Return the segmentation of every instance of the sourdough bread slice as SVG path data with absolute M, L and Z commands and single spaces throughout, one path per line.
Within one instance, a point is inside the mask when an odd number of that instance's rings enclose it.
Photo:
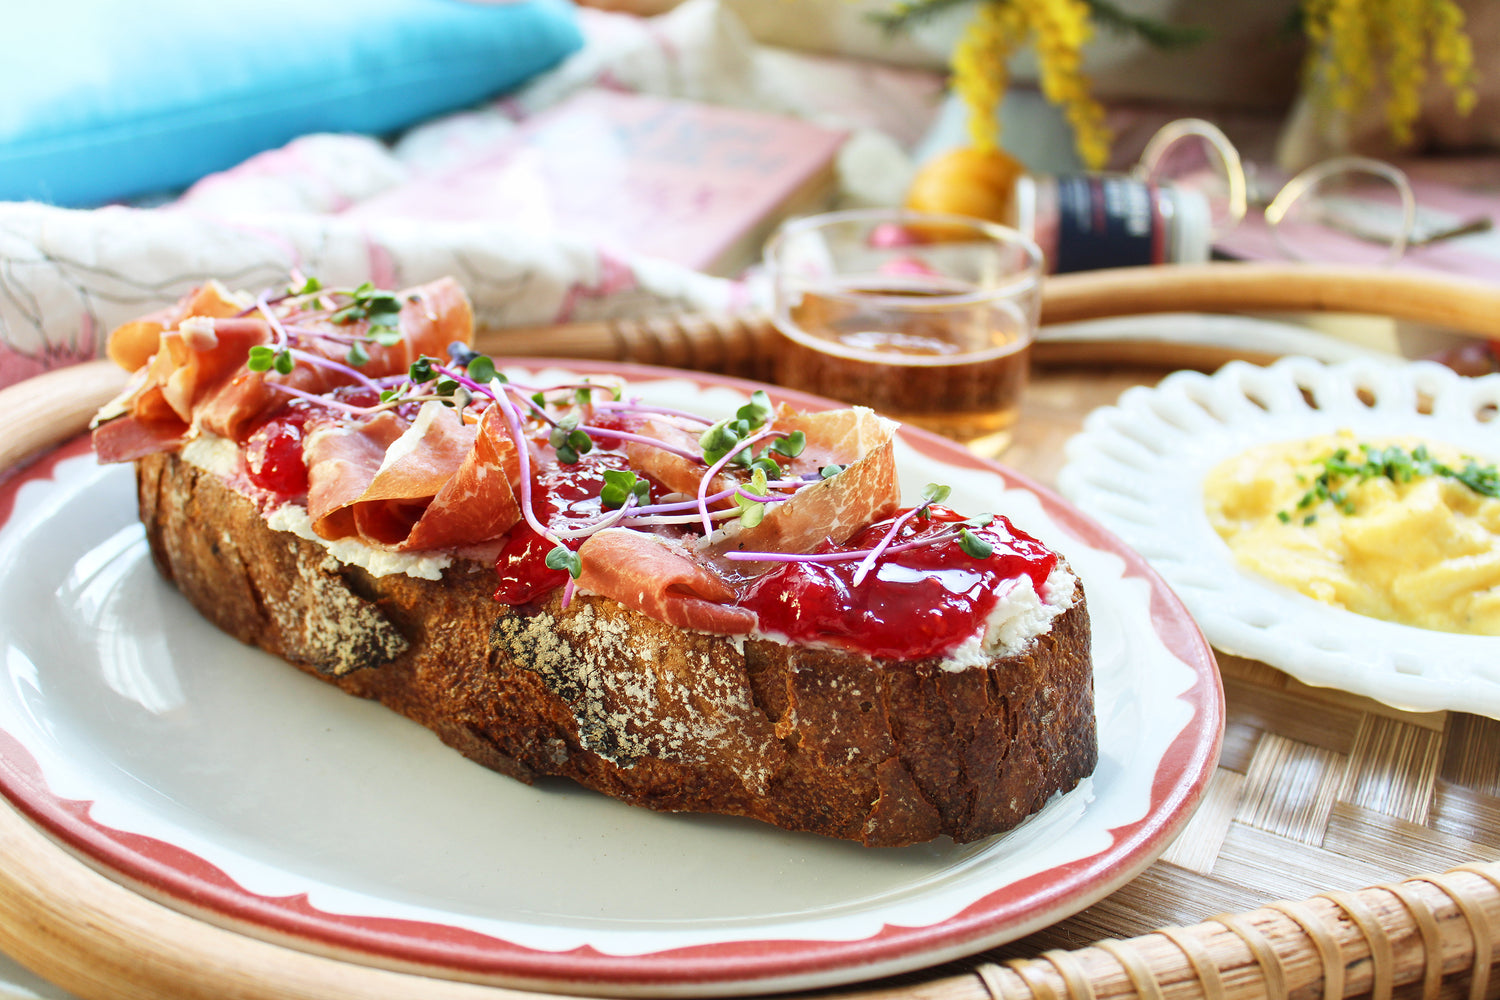
M 513 608 L 492 599 L 496 578 L 485 563 L 455 559 L 436 581 L 398 573 L 380 576 L 334 558 L 321 545 L 269 526 L 255 503 L 218 476 L 168 451 L 136 460 L 140 508 L 155 563 L 199 611 L 225 631 L 349 692 L 376 700 L 418 722 L 474 761 L 529 783 L 537 775 L 560 775 L 627 802 L 660 810 L 724 813 L 877 846 L 909 845 L 944 835 L 965 843 L 1009 829 L 1092 772 L 1097 758 L 1088 619 L 1081 585 L 1061 614 L 1020 652 L 957 670 L 937 659 L 894 661 L 826 649 L 684 631 L 598 597 L 576 597 L 564 610 L 556 592 L 540 604 Z

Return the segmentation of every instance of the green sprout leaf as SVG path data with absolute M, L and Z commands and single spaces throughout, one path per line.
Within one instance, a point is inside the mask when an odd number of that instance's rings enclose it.
M 618 509 L 624 505 L 630 496 L 635 496 L 639 506 L 649 502 L 649 482 L 639 477 L 631 470 L 607 469 L 603 471 L 604 485 L 600 495 L 603 506 L 607 509 Z
M 555 448 L 562 448 L 568 445 L 570 436 L 578 426 L 578 416 L 570 414 L 560 419 L 549 433 L 549 444 Z
M 363 365 L 369 361 L 369 355 L 361 342 L 357 341 L 350 345 L 346 358 L 347 363 L 352 366 L 358 367 Z
M 704 461 L 711 465 L 719 461 L 740 445 L 743 435 L 741 431 L 742 422 L 727 418 L 714 424 L 700 436 L 699 443 L 703 450 Z
M 777 438 L 770 444 L 770 450 L 778 454 L 791 458 L 799 456 L 806 447 L 806 437 L 805 432 L 798 430 L 787 436 Z
M 433 380 L 438 374 L 434 368 L 431 358 L 424 356 L 414 361 L 409 368 L 408 376 L 413 383 L 421 384 Z
M 765 516 L 767 503 L 751 499 L 738 492 L 734 495 L 734 502 L 740 509 L 740 521 L 745 528 L 752 528 L 759 524 Z M 768 480 L 763 470 L 758 469 L 753 473 L 751 481 L 740 488 L 746 492 L 759 496 L 769 496 Z
M 286 348 L 278 350 L 268 345 L 257 345 L 250 348 L 246 364 L 248 370 L 260 372 L 274 370 L 283 375 L 289 374 L 295 368 L 295 360 Z
M 247 363 L 248 369 L 252 371 L 267 371 L 271 369 L 275 359 L 276 351 L 271 347 L 264 345 L 257 345 L 250 348 Z
M 485 386 L 498 376 L 492 359 L 484 355 L 477 355 L 471 359 L 466 367 L 466 374 L 471 380 Z
M 749 467 L 753 470 L 762 472 L 768 477 L 774 476 L 778 478 L 782 475 L 782 469 L 780 465 L 776 460 L 764 455 L 754 460 Z
M 350 304 L 335 312 L 330 318 L 332 322 L 344 324 L 367 319 L 372 333 L 378 330 L 395 330 L 398 322 L 401 304 L 397 296 L 390 292 L 375 288 L 371 282 L 364 282 L 352 291 Z
M 951 487 L 943 484 L 929 483 L 924 488 L 921 495 L 926 504 L 943 503 L 951 494 Z
M 964 552 L 976 559 L 986 559 L 993 553 L 993 545 L 989 542 L 972 533 L 968 528 L 961 528 L 959 543 Z
M 820 477 L 825 480 L 833 477 L 844 471 L 846 466 L 834 464 L 819 468 L 819 473 Z
M 758 428 L 766 423 L 770 418 L 774 411 L 768 395 L 764 390 L 756 390 L 752 395 L 750 401 L 736 411 L 736 418 L 746 422 L 747 430 Z
M 577 579 L 581 574 L 582 564 L 579 555 L 565 546 L 560 544 L 549 551 L 545 559 L 545 565 L 549 568 L 556 570 L 566 570 L 572 578 Z
M 286 292 L 290 296 L 297 297 L 314 294 L 322 290 L 323 286 L 320 280 L 315 277 L 309 276 L 300 287 L 289 285 Z

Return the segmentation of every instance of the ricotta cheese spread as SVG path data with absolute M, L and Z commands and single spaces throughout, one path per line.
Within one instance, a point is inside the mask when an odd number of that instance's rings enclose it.
M 1050 631 L 1054 620 L 1073 603 L 1077 578 L 1060 564 L 1049 575 L 1039 596 L 1028 577 L 1016 578 L 1010 591 L 1002 595 L 986 619 L 983 632 L 970 637 L 943 660 L 942 669 L 951 672 L 981 667 L 992 660 L 1019 654 L 1038 636 Z

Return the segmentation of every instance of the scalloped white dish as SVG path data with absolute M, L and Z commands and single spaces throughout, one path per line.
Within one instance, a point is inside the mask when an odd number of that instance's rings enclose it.
M 1446 444 L 1486 461 L 1500 460 L 1500 375 L 1466 379 L 1438 364 L 1359 361 L 1330 366 L 1305 358 L 1288 358 L 1264 368 L 1235 361 L 1210 376 L 1194 372 L 1175 372 L 1153 388 L 1128 389 L 1115 405 L 1092 412 L 1067 448 L 1068 463 L 1058 478 L 1061 492 L 1144 555 L 1180 596 L 1216 649 L 1268 663 L 1311 685 L 1343 689 L 1410 711 L 1458 710 L 1500 718 L 1500 637 L 1452 634 L 1396 624 L 1334 608 L 1240 568 L 1204 513 L 1202 483 L 1219 462 L 1260 444 L 1301 439 L 1346 429 L 1363 436 L 1413 436 Z
M 215 630 L 155 572 L 136 513 L 130 468 L 97 466 L 79 440 L 0 485 L 0 793 L 93 866 L 153 898 L 236 931 L 353 962 L 486 983 L 579 993 L 706 996 L 828 987 L 928 965 L 993 946 L 1063 918 L 1111 892 L 1155 859 L 1191 814 L 1217 761 L 1223 728 L 1222 694 L 1211 650 L 1183 606 L 1139 556 L 1057 496 L 934 435 L 902 430 L 896 458 L 909 497 L 934 480 L 952 485 L 955 506 L 1005 512 L 1066 555 L 1089 591 L 1101 757 L 1095 776 L 1010 833 L 965 846 L 944 841 L 902 849 L 871 849 L 731 818 L 651 813 L 559 781 L 527 786 L 474 765 L 419 727 L 373 703 L 353 698 Z M 722 415 L 744 404 L 753 383 L 600 362 L 587 371 L 621 373 L 645 399 Z M 831 403 L 771 388 L 773 397 L 816 409 Z

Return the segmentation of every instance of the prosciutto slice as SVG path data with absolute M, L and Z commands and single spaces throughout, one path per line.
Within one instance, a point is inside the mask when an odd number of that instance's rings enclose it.
M 311 434 L 304 448 L 309 471 L 308 508 L 315 532 L 328 539 L 352 538 L 405 551 L 475 544 L 500 537 L 521 518 L 514 485 L 519 482 L 519 460 L 496 407 L 487 409 L 477 424 L 465 424 L 456 410 L 437 402 L 428 402 L 409 426 L 388 412 L 360 425 L 331 427 Z
M 360 380 L 404 373 L 419 356 L 444 357 L 450 342 L 470 342 L 474 317 L 466 295 L 453 279 L 445 278 L 398 294 L 402 304 L 396 324 L 403 337 L 393 345 L 366 344 L 367 361 L 352 375 L 343 362 L 351 339 L 367 333 L 366 321 L 337 325 L 325 319 L 298 321 L 296 349 L 334 364 L 299 363 L 290 374 L 253 372 L 244 367 L 251 347 L 274 342 L 272 327 L 260 313 L 245 313 L 241 303 L 213 285 L 195 291 L 170 309 L 120 327 L 111 336 L 110 356 L 124 365 L 140 359 L 146 340 L 156 337 L 144 366 L 145 376 L 105 410 L 153 427 L 99 434 L 96 449 L 102 461 L 122 461 L 148 453 L 137 450 L 155 439 L 172 448 L 197 429 L 241 441 L 263 415 L 289 398 L 276 384 L 318 394 Z
M 737 592 L 705 565 L 696 554 L 680 543 L 662 536 L 621 528 L 608 528 L 591 535 L 578 550 L 583 569 L 577 583 L 581 591 L 613 599 L 626 607 L 681 628 L 717 634 L 746 634 L 754 628 L 758 620 L 751 610 L 733 605 Z
M 386 411 L 360 424 L 338 424 L 315 431 L 304 441 L 304 459 L 308 472 L 307 508 L 315 533 L 330 540 L 357 536 L 357 530 L 353 508 L 378 473 L 389 447 L 404 434 L 407 425 L 395 413 Z
M 214 280 L 194 289 L 173 305 L 122 325 L 111 332 L 107 342 L 107 354 L 118 366 L 132 372 L 147 365 L 157 351 L 159 338 L 164 331 L 177 327 L 183 319 L 194 316 L 228 318 L 241 313 L 251 304 L 247 296 L 233 296 Z
M 138 446 L 156 439 L 166 448 L 174 447 L 189 436 L 198 408 L 239 374 L 252 347 L 268 342 L 271 333 L 264 323 L 194 316 L 184 318 L 176 328 L 160 332 L 156 349 L 143 374 L 121 397 L 106 407 L 106 411 L 119 412 L 137 425 L 128 433 L 119 428 L 109 432 L 105 423 L 95 430 L 94 449 L 102 462 L 126 461 L 146 454 Z M 121 447 L 127 441 L 138 447 Z
M 828 539 L 840 545 L 860 529 L 897 511 L 900 499 L 894 459 L 894 434 L 898 425 L 863 407 L 810 413 L 778 415 L 775 427 L 786 435 L 801 429 L 807 438 L 807 447 L 796 465 L 844 464 L 841 473 L 800 489 L 790 499 L 771 505 L 758 526 L 746 528 L 736 519 L 701 542 L 708 553 L 719 554 L 729 551 L 809 552 Z

